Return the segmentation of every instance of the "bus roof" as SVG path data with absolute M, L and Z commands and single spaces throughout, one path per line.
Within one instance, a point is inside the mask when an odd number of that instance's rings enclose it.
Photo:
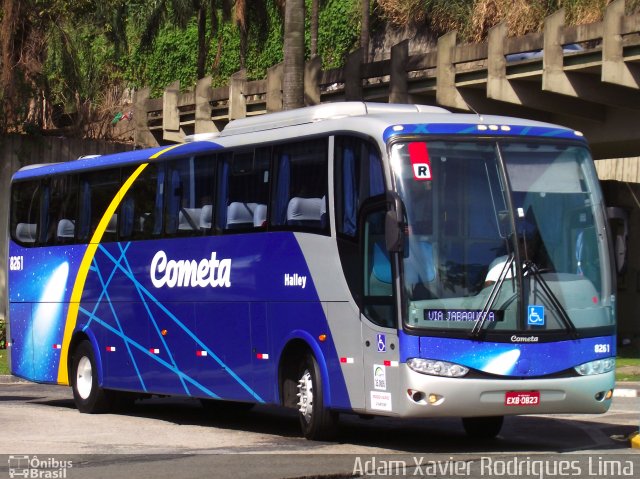
M 202 136 L 196 135 L 187 143 L 130 151 L 107 155 L 86 157 L 67 162 L 25 167 L 14 174 L 13 181 L 62 173 L 67 173 L 99 169 L 109 166 L 121 166 L 134 165 L 157 157 L 170 158 L 210 152 L 223 148 L 262 143 L 274 141 L 274 130 L 280 130 L 276 140 L 300 138 L 307 135 L 318 135 L 323 133 L 358 132 L 385 142 L 397 136 L 430 134 L 441 135 L 506 136 L 559 138 L 584 140 L 581 133 L 561 126 L 518 118 L 488 115 L 468 114 L 453 114 L 442 108 L 424 105 L 371 103 L 367 102 L 328 103 L 294 110 L 273 113 L 231 121 L 220 134 L 201 140 Z

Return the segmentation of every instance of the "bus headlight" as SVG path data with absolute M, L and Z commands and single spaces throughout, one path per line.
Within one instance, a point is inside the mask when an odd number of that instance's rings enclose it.
M 416 358 L 407 359 L 407 365 L 413 370 L 417 372 L 436 376 L 453 377 L 464 377 L 469 371 L 469 369 L 463 366 L 445 361 Z
M 615 358 L 606 358 L 585 363 L 575 367 L 575 371 L 580 375 L 584 376 L 602 374 L 607 373 L 615 369 Z

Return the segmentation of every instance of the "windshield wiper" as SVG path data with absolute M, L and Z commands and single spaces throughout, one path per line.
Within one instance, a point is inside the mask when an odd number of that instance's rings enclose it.
M 470 337 L 475 338 L 479 336 L 490 312 L 507 277 L 509 270 L 510 270 L 515 259 L 515 256 L 512 252 L 508 257 L 501 271 L 497 281 L 494 284 L 482 309 L 479 316 L 474 325 L 470 333 Z
M 529 260 L 524 263 L 523 271 L 525 272 L 530 271 L 533 276 L 539 283 L 543 293 L 545 294 L 552 307 L 556 310 L 561 321 L 572 338 L 578 338 L 578 330 L 566 311 L 543 277 L 542 272 L 538 265 L 532 261 Z

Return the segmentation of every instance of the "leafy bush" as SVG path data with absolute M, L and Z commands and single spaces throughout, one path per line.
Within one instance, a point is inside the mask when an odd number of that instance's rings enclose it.
M 318 51 L 323 63 L 323 68 L 335 68 L 343 65 L 346 57 L 351 51 L 358 47 L 360 31 L 360 0 L 328 0 L 322 4 L 319 16 Z
M 6 349 L 6 323 L 4 319 L 0 319 L 0 349 Z

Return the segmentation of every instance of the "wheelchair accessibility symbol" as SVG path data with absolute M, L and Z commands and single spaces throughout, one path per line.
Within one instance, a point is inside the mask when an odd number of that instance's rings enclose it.
M 544 326 L 545 322 L 544 313 L 544 306 L 535 306 L 529 305 L 528 308 L 527 321 L 528 325 L 537 326 Z
M 386 352 L 386 338 L 384 334 L 377 334 L 377 351 L 380 352 Z

